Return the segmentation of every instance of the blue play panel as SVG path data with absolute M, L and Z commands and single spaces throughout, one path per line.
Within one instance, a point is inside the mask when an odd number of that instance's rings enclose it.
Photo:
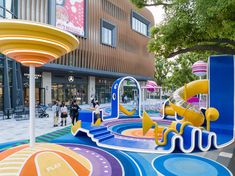
M 232 173 L 226 168 L 220 164 L 214 161 L 204 158 L 198 156 L 182 154 L 172 154 L 170 155 L 166 155 L 158 157 L 153 161 L 153 166 L 156 170 L 156 171 L 159 175 L 176 176 L 174 175 L 187 176 L 232 176 Z

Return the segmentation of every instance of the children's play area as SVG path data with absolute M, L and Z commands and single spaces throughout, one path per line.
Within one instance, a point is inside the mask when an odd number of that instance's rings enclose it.
M 162 108 L 162 114 L 157 118 L 152 119 L 147 112 L 142 110 L 141 89 L 137 80 L 132 77 L 123 77 L 116 80 L 113 84 L 112 91 L 111 114 L 105 117 L 101 112 L 101 119 L 96 119 L 94 111 L 82 110 L 79 116 L 79 120 L 75 125 L 71 127 L 71 133 L 67 133 L 63 135 L 59 135 L 55 133 L 50 135 L 46 143 L 40 141 L 40 137 L 33 148 L 28 145 L 26 141 L 19 141 L 3 145 L 1 145 L 2 150 L 0 154 L 0 167 L 4 167 L 0 175 L 18 175 L 22 176 L 35 175 L 93 175 L 97 176 L 110 175 L 133 175 L 137 176 L 150 175 L 211 175 L 229 176 L 233 174 L 227 168 L 215 161 L 209 159 L 194 155 L 194 153 L 205 152 L 212 150 L 218 150 L 231 144 L 234 140 L 234 57 L 232 56 L 210 56 L 208 63 L 208 79 L 199 80 L 186 84 L 174 92 L 171 97 L 164 102 Z M 121 103 L 120 92 L 120 88 L 124 80 L 131 80 L 136 84 L 137 90 L 137 97 L 136 102 L 131 109 Z M 190 104 L 187 100 L 198 94 L 208 94 L 208 108 L 199 108 Z
M 117 79 L 112 86 L 112 98 L 109 115 L 101 109 L 100 118 L 96 117 L 95 111 L 88 109 L 80 111 L 76 124 L 36 138 L 34 132 L 35 126 L 31 116 L 34 116 L 35 106 L 33 95 L 35 94 L 35 82 L 34 78 L 35 68 L 61 55 L 74 49 L 78 44 L 77 39 L 68 33 L 40 25 L 29 24 L 34 30 L 26 41 L 25 48 L 31 48 L 31 52 L 20 52 L 22 43 L 20 37 L 14 46 L 10 44 L 14 42 L 0 33 L 0 36 L 4 42 L 5 48 L 1 50 L 25 65 L 30 67 L 30 94 L 31 98 L 30 111 L 30 140 L 21 140 L 0 144 L 0 176 L 41 176 L 89 176 L 153 176 L 157 175 L 172 176 L 233 176 L 232 172 L 214 159 L 209 159 L 199 154 L 220 150 L 234 142 L 235 134 L 235 110 L 234 106 L 235 90 L 235 57 L 231 55 L 210 56 L 208 60 L 207 78 L 194 81 L 184 85 L 178 89 L 167 99 L 163 101 L 160 112 L 154 118 L 143 107 L 147 106 L 140 84 L 134 77 L 128 76 Z M 122 101 L 123 92 L 122 87 L 127 80 L 132 83 L 135 97 L 132 103 L 126 103 Z M 19 33 L 24 33 L 25 24 L 17 23 L 6 23 L 4 32 L 11 37 L 13 31 L 17 29 Z M 207 94 L 206 107 L 195 106 L 188 100 L 200 94 Z M 47 33 L 38 33 L 38 31 L 47 31 Z M 35 56 L 39 51 L 40 57 Z M 60 39 L 58 43 L 52 42 Z M 33 40 L 32 37 L 41 39 Z M 43 38 L 48 38 L 46 43 Z M 31 57 L 35 60 L 28 61 Z

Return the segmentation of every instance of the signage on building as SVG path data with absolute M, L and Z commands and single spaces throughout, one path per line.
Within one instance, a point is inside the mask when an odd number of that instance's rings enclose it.
M 84 36 L 85 34 L 85 0 L 56 0 L 56 27 L 70 32 L 80 36 Z
M 35 74 L 35 79 L 38 79 L 42 77 L 43 76 L 39 74 Z M 24 73 L 24 76 L 28 78 L 29 80 L 29 74 L 28 73 Z
M 69 76 L 68 79 L 69 82 L 74 82 L 74 76 Z

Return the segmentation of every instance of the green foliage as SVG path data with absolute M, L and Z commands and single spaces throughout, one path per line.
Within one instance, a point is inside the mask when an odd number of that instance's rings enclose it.
M 129 0 L 134 4 L 139 8 L 145 7 L 144 6 L 145 1 L 141 0 Z
M 140 8 L 147 6 L 163 6 L 165 13 L 165 19 L 160 25 L 152 27 L 150 32 L 151 34 L 151 38 L 148 44 L 148 49 L 155 54 L 156 62 L 155 60 L 156 71 L 155 78 L 158 84 L 164 87 L 176 89 L 184 84 L 199 78 L 192 74 L 191 65 L 198 60 L 206 60 L 210 54 L 231 54 L 235 55 L 235 0 L 148 0 L 132 0 L 130 1 Z M 170 58 L 176 56 L 171 62 L 165 58 Z
M 209 54 L 203 54 L 190 53 L 186 54 L 183 54 L 171 61 L 163 58 L 164 57 L 157 57 L 155 67 L 156 65 L 155 79 L 158 84 L 165 88 L 172 89 L 176 89 L 182 86 L 186 83 L 188 83 L 199 78 L 192 73 L 192 66 L 196 61 L 201 60 L 207 62 L 207 57 L 208 59 Z
M 173 62 L 167 60 L 163 57 L 156 57 L 155 62 L 155 69 L 156 67 L 155 74 L 155 81 L 156 81 L 158 85 L 160 85 L 164 87 L 167 87 L 168 83 L 168 72 L 169 74 L 171 70 L 173 65 Z
M 235 54 L 235 0 L 162 0 L 151 1 L 153 5 L 162 5 L 165 7 L 166 16 L 162 24 L 151 29 L 151 39 L 148 45 L 149 50 L 158 56 L 162 56 L 168 58 L 182 53 L 199 51 L 208 52 L 208 51 L 213 54 Z M 130 0 L 139 7 L 149 6 L 145 0 Z M 164 5 L 167 3 L 172 5 Z

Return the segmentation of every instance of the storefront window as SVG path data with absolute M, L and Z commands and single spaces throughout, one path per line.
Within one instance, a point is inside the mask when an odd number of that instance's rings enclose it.
M 96 78 L 96 99 L 101 103 L 107 103 L 111 102 L 111 91 L 112 85 L 114 81 L 113 79 L 100 78 Z
M 87 85 L 75 84 L 59 84 L 53 83 L 52 88 L 52 101 L 60 100 L 58 101 L 64 101 L 68 103 L 72 100 L 78 100 L 76 101 L 80 104 L 86 104 L 87 102 Z
M 3 67 L 3 60 L 4 59 L 0 58 L 0 111 L 3 111 L 3 70 L 4 72 Z
M 87 99 L 88 81 L 87 77 L 82 77 L 72 76 L 67 74 L 63 75 L 57 75 L 53 74 L 52 77 L 52 101 L 54 101 L 59 100 L 60 102 L 65 101 L 68 105 L 71 101 L 72 100 L 78 100 L 76 101 L 80 104 L 85 104 L 87 103 Z
M 41 75 L 42 74 L 36 74 L 35 77 L 35 96 L 36 104 L 42 104 L 46 103 L 44 101 L 43 95 L 42 95 L 44 91 L 42 90 L 41 85 L 42 80 Z M 25 106 L 29 106 L 29 77 L 28 73 L 24 73 L 23 76 L 23 81 L 24 97 L 24 102 Z

